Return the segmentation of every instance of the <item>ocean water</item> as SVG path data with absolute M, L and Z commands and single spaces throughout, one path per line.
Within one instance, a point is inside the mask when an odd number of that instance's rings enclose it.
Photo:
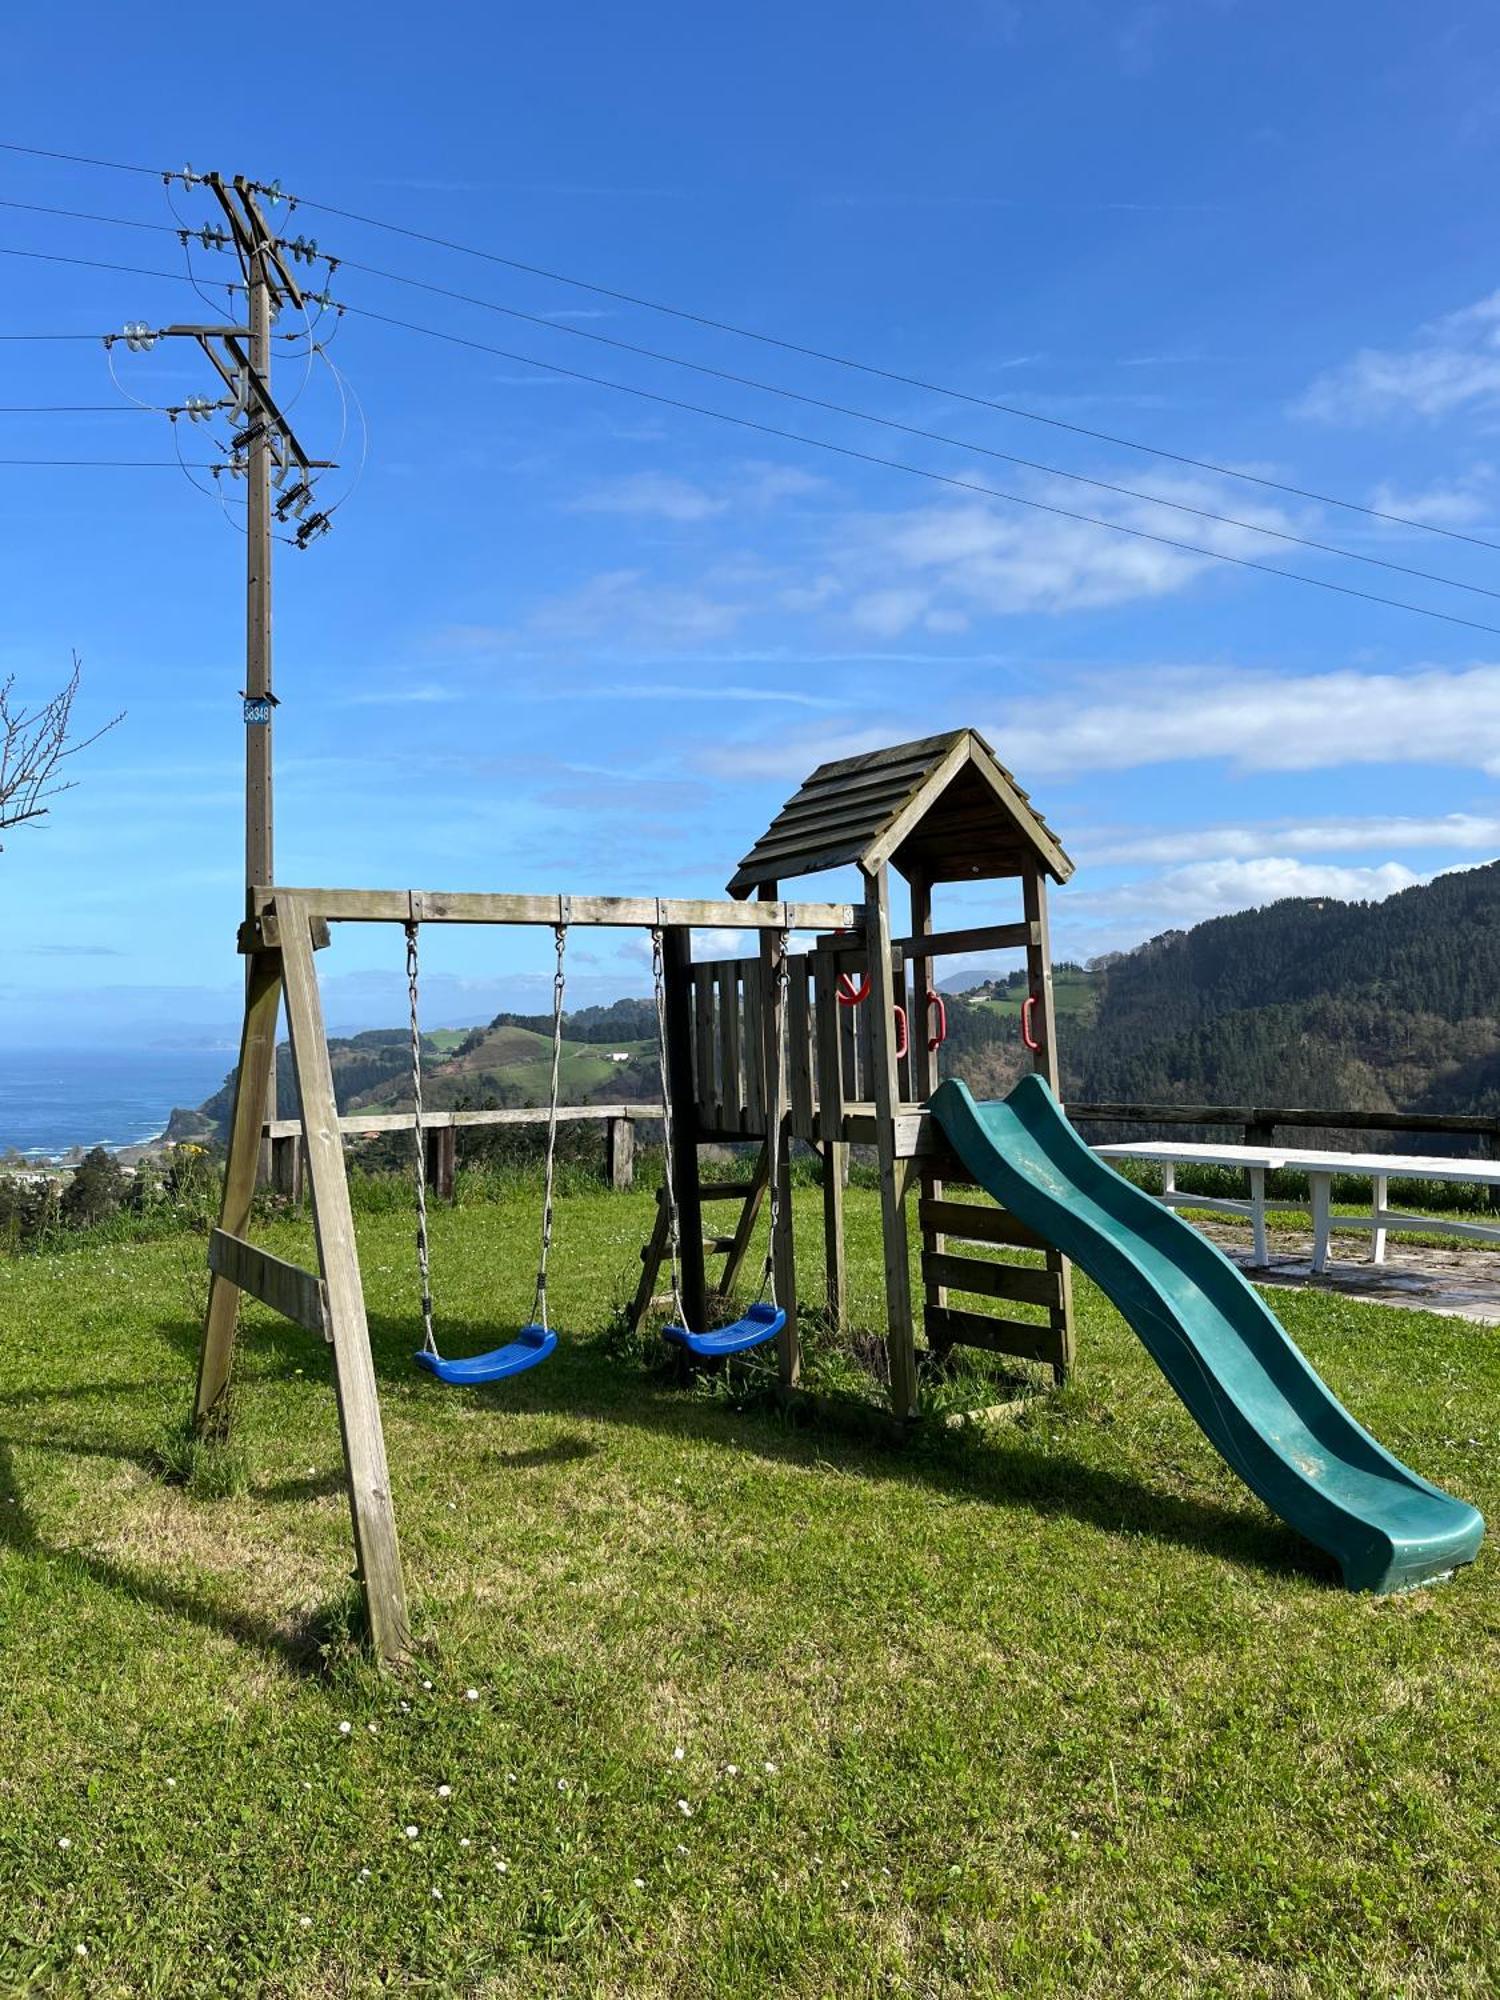
M 27 1155 L 57 1155 L 76 1147 L 122 1147 L 156 1137 L 162 1132 L 174 1106 L 195 1107 L 213 1094 L 236 1064 L 234 1049 L 26 1049 L 0 1048 L 0 1155 L 14 1148 Z

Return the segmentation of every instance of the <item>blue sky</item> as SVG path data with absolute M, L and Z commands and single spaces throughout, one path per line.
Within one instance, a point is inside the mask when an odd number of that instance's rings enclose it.
M 330 349 L 369 426 L 365 470 L 322 543 L 277 554 L 279 876 L 356 885 L 714 894 L 785 794 L 822 757 L 971 722 L 987 732 L 1081 864 L 1056 906 L 1057 950 L 1082 956 L 1282 893 L 1375 895 L 1500 852 L 1500 637 L 1262 575 L 544 372 L 544 361 L 1500 627 L 1500 600 L 1340 560 L 602 347 L 581 334 L 637 343 L 1068 471 L 1499 590 L 1495 553 L 827 365 L 302 208 L 291 223 L 340 256 L 339 298 L 535 359 L 514 361 L 349 315 Z M 114 160 L 245 172 L 308 197 L 1172 451 L 1500 541 L 1500 309 L 1491 199 L 1500 131 L 1500 49 L 1485 5 L 975 4 L 503 9 L 331 5 L 276 22 L 265 67 L 231 61 L 201 13 L 21 5 L 8 17 L 5 138 Z M 233 1025 L 241 846 L 242 543 L 235 522 L 178 471 L 0 467 L 1 667 L 40 696 L 82 655 L 88 717 L 127 711 L 45 827 L 6 841 L 0 1042 L 169 1038 Z M 201 310 L 183 282 L 8 258 L 0 332 L 101 331 Z M 544 990 L 546 936 L 457 932 L 432 939 L 430 1019 L 469 1020 Z M 0 153 L 2 198 L 170 224 L 163 188 L 146 177 Z M 165 420 L 133 411 L 1 415 L 6 457 L 172 457 Z M 179 271 L 170 235 L 1 208 L 0 245 Z M 7 403 L 113 403 L 102 347 L 65 342 L 0 345 Z M 399 938 L 343 933 L 325 968 L 332 1018 L 346 1027 L 392 1018 Z M 182 347 L 115 359 L 120 383 L 147 402 L 209 392 L 203 363 Z M 277 364 L 310 449 L 337 447 L 343 415 L 330 370 Z M 640 940 L 599 933 L 574 953 L 583 998 L 641 985 Z M 358 261 L 539 316 L 531 325 L 349 268 Z M 209 217 L 204 196 L 175 192 L 186 220 Z

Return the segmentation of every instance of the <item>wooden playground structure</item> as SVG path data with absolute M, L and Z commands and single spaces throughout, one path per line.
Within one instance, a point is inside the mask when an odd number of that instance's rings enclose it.
M 562 946 L 571 928 L 624 925 L 652 931 L 661 956 L 664 1075 L 683 1305 L 690 1325 L 703 1327 L 740 1272 L 767 1188 L 786 1187 L 794 1140 L 822 1154 L 829 1310 L 837 1321 L 845 1308 L 843 1193 L 849 1147 L 872 1147 L 879 1165 L 891 1413 L 902 1424 L 917 1416 L 920 1349 L 913 1297 L 908 1199 L 916 1194 L 922 1336 L 935 1362 L 958 1345 L 1047 1364 L 1060 1382 L 1072 1365 L 1074 1340 L 1068 1262 L 1003 1208 L 947 1200 L 946 1188 L 969 1180 L 928 1114 L 945 1019 L 932 968 L 944 956 L 1012 950 L 1025 952 L 1028 987 L 1021 1028 L 1035 1068 L 1057 1089 L 1046 884 L 1068 879 L 1072 863 L 978 732 L 965 729 L 820 766 L 740 861 L 723 900 L 257 887 L 238 939 L 250 969 L 221 1216 L 209 1244 L 211 1279 L 194 1414 L 201 1434 L 222 1433 L 242 1291 L 330 1342 L 357 1562 L 376 1654 L 396 1660 L 410 1643 L 401 1560 L 315 958 L 333 923 L 422 924 L 518 924 L 552 926 Z M 248 1237 L 282 999 L 286 1007 L 317 1246 L 316 1271 L 269 1256 Z M 801 1372 L 793 1204 L 773 1201 L 770 1259 L 784 1321 L 776 1337 L 780 1382 L 793 1395 Z M 940 932 L 934 925 L 933 890 L 973 881 L 1017 882 L 1021 909 L 1005 921 Z M 728 1187 L 701 1179 L 700 1146 L 760 1140 L 751 1179 Z M 849 866 L 858 870 L 859 901 L 785 901 L 782 882 Z M 759 940 L 756 958 L 694 961 L 693 931 L 739 929 Z M 644 1313 L 672 1235 L 665 1202 L 646 1252 L 635 1312 Z M 735 1229 L 704 1238 L 704 1206 L 729 1195 L 741 1204 Z M 900 933 L 893 916 L 893 872 L 908 885 L 909 929 Z M 727 1264 L 711 1293 L 705 1259 L 720 1250 Z M 812 934 L 810 950 L 790 950 L 795 935 Z

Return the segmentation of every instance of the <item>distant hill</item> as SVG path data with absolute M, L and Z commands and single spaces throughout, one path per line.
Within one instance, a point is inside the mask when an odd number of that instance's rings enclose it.
M 464 1033 L 445 1030 L 423 1038 L 423 1099 L 429 1110 L 504 1108 L 545 1104 L 551 1080 L 552 1018 L 503 1013 L 488 1025 Z M 652 1003 L 626 999 L 607 1008 L 591 1007 L 566 1017 L 559 1084 L 563 1103 L 646 1101 L 660 1093 Z M 411 1109 L 409 1032 L 394 1028 L 329 1039 L 329 1053 L 339 1111 Z M 168 1137 L 226 1139 L 233 1105 L 234 1073 L 197 1112 L 175 1111 Z M 278 1099 L 285 1116 L 296 1116 L 298 1105 L 289 1046 L 278 1046 Z
M 1371 1110 L 1464 1111 L 1500 1117 L 1500 867 L 1499 863 L 1453 873 L 1375 904 L 1296 898 L 1169 933 L 1089 967 L 1060 963 L 1053 974 L 1064 1090 L 1070 1099 L 1119 1102 L 1237 1102 Z M 544 1104 L 550 1072 L 551 1017 L 507 1013 L 461 1037 L 448 1031 L 426 1042 L 423 1100 L 434 1109 Z M 566 1016 L 561 1088 L 566 1102 L 653 1101 L 660 1093 L 651 1002 L 626 1000 Z M 1018 1033 L 1025 974 L 994 978 L 973 971 L 944 978 L 950 1032 L 940 1066 L 986 1096 L 1002 1095 L 1030 1064 Z M 336 1092 L 341 1110 L 411 1107 L 406 1032 L 386 1029 L 331 1043 Z M 227 1133 L 233 1078 L 196 1114 L 174 1114 L 174 1136 Z M 288 1051 L 278 1051 L 284 1106 L 294 1104 Z
M 1440 877 L 1375 904 L 1294 898 L 1164 935 L 1116 959 L 1104 969 L 1094 1019 L 1082 1033 L 1059 1033 L 1068 1093 L 1083 1099 L 1141 1102 L 1235 1101 L 1367 1109 L 1453 1110 L 1500 1114 L 1500 862 Z

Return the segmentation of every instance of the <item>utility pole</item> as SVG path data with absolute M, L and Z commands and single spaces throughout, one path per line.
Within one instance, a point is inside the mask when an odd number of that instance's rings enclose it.
M 281 195 L 239 175 L 227 183 L 219 173 L 195 174 L 190 168 L 166 178 L 208 188 L 223 214 L 223 223 L 179 232 L 185 249 L 191 239 L 212 250 L 232 250 L 240 265 L 247 306 L 245 325 L 174 325 L 154 331 L 139 322 L 127 327 L 123 337 L 133 352 L 150 348 L 160 338 L 190 338 L 198 343 L 220 377 L 228 397 L 212 404 L 194 397 L 178 412 L 196 422 L 226 410 L 233 429 L 225 472 L 246 481 L 245 677 L 241 695 L 245 742 L 244 878 L 248 916 L 252 890 L 275 882 L 273 738 L 275 707 L 272 636 L 272 561 L 276 522 L 296 525 L 289 539 L 302 549 L 330 527 L 329 514 L 314 506 L 314 476 L 334 463 L 308 457 L 272 395 L 273 320 L 286 303 L 304 314 L 309 300 L 290 267 L 296 260 L 312 261 L 320 253 L 302 238 L 286 243 L 270 228 L 260 203 L 262 193 L 275 202 Z M 268 1085 L 267 1119 L 277 1114 L 277 1087 L 274 1063 Z M 321 307 L 329 303 L 326 293 L 312 298 Z

